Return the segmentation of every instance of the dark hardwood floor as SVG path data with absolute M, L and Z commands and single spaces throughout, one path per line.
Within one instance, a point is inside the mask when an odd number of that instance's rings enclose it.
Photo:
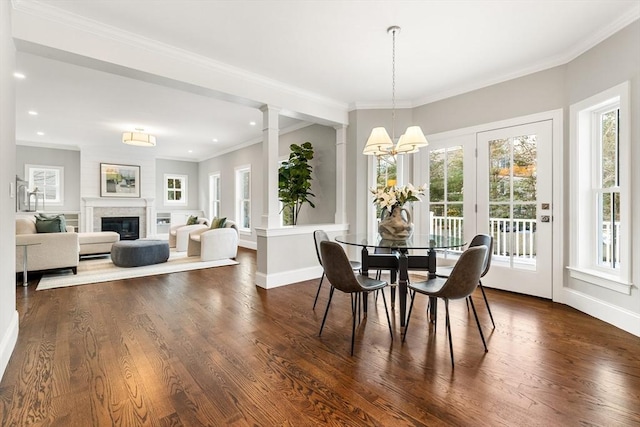
M 255 252 L 240 249 L 239 265 L 36 292 L 37 275 L 26 288 L 17 287 L 20 328 L 18 343 L 0 385 L 0 418 L 2 426 L 221 426 L 402 425 L 515 426 L 640 426 L 640 339 L 571 308 L 540 299 L 487 289 L 497 327 L 493 330 L 479 293 L 475 298 L 490 350 L 485 354 L 473 318 L 462 301 L 451 302 L 455 369 L 451 369 L 444 325 L 444 309 L 439 310 L 438 330 L 428 327 L 425 314 L 426 298 L 419 296 L 406 342 L 402 345 L 396 318 L 393 343 L 390 339 L 381 299 L 371 304 L 369 314 L 356 331 L 355 356 L 349 356 L 351 326 L 348 296 L 337 291 L 321 338 L 318 333 L 329 291 L 325 285 L 315 312 L 311 309 L 317 285 L 316 280 L 269 290 L 254 286 Z

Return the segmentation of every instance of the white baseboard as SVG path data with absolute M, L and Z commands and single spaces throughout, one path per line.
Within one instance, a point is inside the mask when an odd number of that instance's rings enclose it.
M 279 273 L 269 274 L 259 273 L 257 272 L 255 276 L 255 284 L 260 287 L 267 289 L 283 286 L 308 280 L 320 278 L 323 272 L 322 267 L 318 265 L 318 266 L 311 267 Z
M 568 305 L 578 310 L 626 331 L 636 336 L 640 337 L 640 314 L 622 308 L 608 303 L 578 291 L 564 287 L 564 295 L 563 302 Z
M 238 245 L 238 246 L 249 249 L 256 250 L 257 250 L 257 243 L 253 241 L 247 240 L 239 240 Z
M 14 349 L 17 341 L 19 328 L 19 316 L 17 311 L 14 311 L 11 320 L 10 324 L 5 333 L 0 341 L 0 381 L 2 378 L 4 373 Z

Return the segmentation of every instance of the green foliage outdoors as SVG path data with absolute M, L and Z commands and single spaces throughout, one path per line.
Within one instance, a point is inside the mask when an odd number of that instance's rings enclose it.
M 283 210 L 285 214 L 285 224 L 291 223 L 296 226 L 300 210 L 304 203 L 308 203 L 311 207 L 315 208 L 314 203 L 309 199 L 316 196 L 311 192 L 312 166 L 308 163 L 313 157 L 314 153 L 312 144 L 309 142 L 305 142 L 301 145 L 293 144 L 289 147 L 291 151 L 288 161 L 285 161 L 279 169 L 278 190 L 278 196 L 283 205 Z M 292 222 L 288 222 L 290 216 Z

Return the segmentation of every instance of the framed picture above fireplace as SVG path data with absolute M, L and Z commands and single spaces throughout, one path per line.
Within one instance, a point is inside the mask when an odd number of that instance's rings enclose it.
M 140 166 L 130 165 L 125 165 L 101 163 L 100 165 L 101 197 L 136 198 L 140 198 Z

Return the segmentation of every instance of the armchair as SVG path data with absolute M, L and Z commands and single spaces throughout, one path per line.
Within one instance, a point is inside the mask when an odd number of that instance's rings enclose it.
M 188 225 L 182 224 L 171 226 L 169 233 L 169 248 L 175 248 L 177 252 L 183 252 L 187 250 L 188 243 L 189 237 L 189 232 L 200 229 L 208 229 L 208 220 L 205 218 L 198 218 L 198 224 Z
M 200 256 L 202 261 L 210 261 L 231 258 L 235 258 L 237 254 L 238 242 L 238 231 L 235 222 L 228 220 L 223 228 L 216 228 L 202 227 L 192 230 L 189 234 L 187 252 L 187 256 Z

